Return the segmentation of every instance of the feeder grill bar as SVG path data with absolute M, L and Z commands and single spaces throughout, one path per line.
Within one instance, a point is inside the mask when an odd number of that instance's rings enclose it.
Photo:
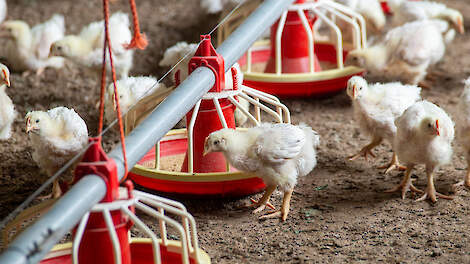
M 58 241 L 63 238 L 65 234 L 75 226 L 83 216 L 88 211 L 103 198 L 106 191 L 106 185 L 102 178 L 96 175 L 87 175 L 80 180 L 53 205 L 50 210 L 18 236 L 9 246 L 0 257 L 0 263 L 5 264 L 36 263 L 40 262 L 43 258 Z
M 49 211 L 36 222 L 19 235 L 0 256 L 0 264 L 38 263 L 61 238 L 78 223 L 82 216 L 103 198 L 106 191 L 106 186 L 102 179 L 95 175 L 89 175 L 77 182 L 64 196 L 59 199 Z M 133 167 L 180 119 L 208 92 L 215 82 L 215 77 L 212 71 L 206 67 L 200 67 L 195 70 L 138 126 L 126 137 L 126 149 L 129 168 Z M 231 67 L 261 35 L 265 31 L 266 31 L 295 0 L 265 0 L 224 42 L 217 50 L 225 59 L 225 71 L 228 71 Z M 119 145 L 109 153 L 109 157 L 115 161 L 118 169 L 118 176 L 121 180 L 124 175 L 124 164 L 121 147 Z

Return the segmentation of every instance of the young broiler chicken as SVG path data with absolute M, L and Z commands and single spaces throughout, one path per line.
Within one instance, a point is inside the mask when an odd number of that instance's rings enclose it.
M 189 62 L 194 55 L 196 51 L 198 44 L 194 43 L 189 44 L 185 42 L 179 42 L 174 45 L 166 50 L 164 54 L 163 59 L 159 62 L 159 66 L 164 67 L 172 67 L 187 54 L 189 54 L 175 67 L 173 75 L 174 81 L 178 80 L 182 82 L 187 78 L 188 74 L 188 66 Z M 236 109 L 234 114 L 236 123 L 238 126 L 242 126 L 246 122 L 248 118 L 240 109 Z M 229 90 L 233 88 L 233 82 L 231 70 L 225 73 L 225 89 Z M 236 77 L 238 85 L 242 85 L 243 81 L 243 73 L 238 63 L 236 63 L 232 66 L 236 69 L 237 73 Z M 250 103 L 246 100 L 238 96 L 238 102 L 245 110 L 249 111 Z
M 158 83 L 157 79 L 153 77 L 140 76 L 138 77 L 127 77 L 116 82 L 117 93 L 119 97 L 119 102 L 122 113 L 126 113 L 129 109 L 139 101 L 143 101 L 144 105 L 139 104 L 135 107 L 139 107 L 138 111 L 139 115 L 135 117 L 135 125 L 139 124 L 139 120 L 143 118 L 168 95 L 171 90 L 166 87 L 163 83 Z M 116 119 L 116 107 L 114 99 L 114 84 L 110 82 L 105 98 L 105 118 L 107 123 L 109 124 Z M 146 100 L 141 100 L 145 98 Z
M 46 172 L 48 176 L 52 176 L 72 158 L 80 153 L 87 144 L 88 140 L 88 132 L 87 127 L 84 121 L 73 109 L 69 109 L 65 107 L 56 107 L 46 112 L 42 111 L 33 111 L 26 114 L 26 131 L 29 135 L 30 141 L 33 148 L 32 158 L 42 170 Z M 58 182 L 57 178 L 53 184 L 52 196 L 56 198 L 61 195 L 61 191 Z
M 7 21 L 0 25 L 0 36 L 10 39 L 7 44 L 5 55 L 11 69 L 15 71 L 35 71 L 39 75 L 46 67 L 61 68 L 64 64 L 63 58 L 50 56 L 50 48 L 52 43 L 64 36 L 65 30 L 64 16 L 56 14 L 52 18 L 45 22 L 37 25 L 32 28 L 24 21 L 17 20 Z
M 435 19 L 440 19 L 451 23 L 459 33 L 463 34 L 464 32 L 463 16 L 458 10 L 448 7 L 444 4 L 430 1 L 419 1 L 397 0 L 387 0 L 388 3 L 393 13 L 391 26 L 396 27 L 416 20 Z
M 253 173 L 259 177 L 262 178 L 267 187 L 263 196 L 255 205 L 259 207 L 252 212 L 256 213 L 262 211 L 268 203 L 271 195 L 278 186 L 284 193 L 282 209 L 260 217 L 261 218 L 281 217 L 283 221 L 286 220 L 290 206 L 290 201 L 293 190 L 299 176 L 304 176 L 311 172 L 316 165 L 316 148 L 319 144 L 319 135 L 309 127 L 305 125 L 296 126 L 289 124 L 271 124 L 265 123 L 258 127 L 255 127 L 242 131 L 230 129 L 221 129 L 210 134 L 205 140 L 204 155 L 211 152 L 222 152 L 230 164 L 237 169 L 243 171 Z
M 427 186 L 423 196 L 416 201 L 429 199 L 433 202 L 437 201 L 437 197 L 445 199 L 452 199 L 452 197 L 441 194 L 435 191 L 433 178 L 436 170 L 442 165 L 450 163 L 452 156 L 452 148 L 451 144 L 454 138 L 454 123 L 443 109 L 427 101 L 420 101 L 409 107 L 395 122 L 397 129 L 397 133 L 394 142 L 394 148 L 399 158 L 407 167 L 404 178 L 398 186 L 385 192 L 390 192 L 401 191 L 403 200 L 408 190 L 421 193 L 423 192 L 415 187 L 411 181 L 411 172 L 415 165 L 420 164 L 425 164 L 427 177 Z
M 63 57 L 77 64 L 88 68 L 93 71 L 100 72 L 103 58 L 104 32 L 104 20 L 98 22 L 94 22 L 83 28 L 78 35 L 68 35 L 52 44 L 51 49 L 51 54 Z M 116 72 L 118 78 L 122 78 L 127 77 L 133 63 L 133 50 L 123 47 L 131 42 L 132 36 L 129 26 L 129 19 L 127 14 L 118 12 L 109 17 L 109 31 L 114 63 Z M 111 71 L 108 52 L 107 54 L 107 70 Z
M 465 84 L 464 89 L 460 98 L 460 101 L 458 106 L 459 110 L 457 116 L 457 122 L 456 124 L 458 139 L 465 152 L 468 166 L 466 174 L 464 180 L 454 185 L 454 188 L 462 185 L 470 189 L 470 132 L 469 134 L 470 128 L 470 78 L 465 80 Z
M 371 151 L 376 146 L 380 144 L 384 139 L 393 144 L 393 140 L 396 134 L 396 127 L 394 121 L 398 117 L 410 106 L 421 99 L 420 94 L 421 89 L 413 85 L 404 85 L 398 82 L 382 84 L 380 83 L 369 85 L 365 79 L 356 75 L 348 81 L 347 88 L 347 93 L 352 100 L 355 118 L 359 125 L 362 131 L 369 135 L 372 139 L 370 143 L 361 149 L 359 153 L 351 157 L 351 161 L 363 155 L 367 161 L 367 155 L 375 156 Z M 386 168 L 386 173 L 395 168 L 403 168 L 399 165 L 396 153 L 394 151 L 390 164 L 380 168 Z
M 5 90 L 6 87 L 10 87 L 10 79 L 9 81 L 10 74 L 8 68 L 4 65 L 0 63 L 0 140 L 5 140 L 10 138 L 11 134 L 11 127 L 16 115 L 16 111 L 14 110 L 14 106 L 12 101 L 6 93 Z
M 360 0 L 337 0 L 335 1 L 346 6 L 354 10 L 363 16 L 366 21 L 367 33 L 380 33 L 386 25 L 386 18 L 382 8 L 379 0 L 366 0 L 368 1 Z
M 423 20 L 408 23 L 402 26 L 393 29 L 388 32 L 382 40 L 367 48 L 358 50 L 353 50 L 348 54 L 346 63 L 355 65 L 366 69 L 371 76 L 378 77 L 384 81 L 400 81 L 403 83 L 416 85 L 422 81 L 426 75 L 428 67 L 435 64 L 441 60 L 445 52 L 445 45 L 442 33 L 442 21 L 434 20 Z

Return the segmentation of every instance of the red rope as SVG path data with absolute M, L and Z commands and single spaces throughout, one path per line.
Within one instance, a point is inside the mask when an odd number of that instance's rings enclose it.
M 117 94 L 116 78 L 116 74 L 112 54 L 112 49 L 109 34 L 109 11 L 108 0 L 103 0 L 103 4 L 104 20 L 105 24 L 104 26 L 105 34 L 103 58 L 102 75 L 101 85 L 100 106 L 99 134 L 99 136 L 101 141 L 101 135 L 103 123 L 104 111 L 104 100 L 106 80 L 106 48 L 108 51 L 109 57 L 112 74 L 112 78 L 114 87 L 114 101 L 116 102 L 117 110 L 116 108 L 119 127 L 121 143 L 124 161 L 125 170 L 125 174 L 123 180 L 126 178 L 128 172 L 127 155 L 126 157 L 125 139 L 122 118 L 121 114 L 121 110 L 119 102 L 119 97 Z
M 130 5 L 133 18 L 134 30 L 134 34 L 133 38 L 129 44 L 123 46 L 127 49 L 130 49 L 137 48 L 142 50 L 145 49 L 148 44 L 148 42 L 145 34 L 144 33 L 140 33 L 140 29 L 137 11 L 135 0 L 129 0 Z

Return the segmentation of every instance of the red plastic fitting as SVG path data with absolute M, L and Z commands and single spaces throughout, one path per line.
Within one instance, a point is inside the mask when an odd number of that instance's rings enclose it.
M 224 61 L 222 56 L 218 54 L 214 48 L 211 43 L 211 35 L 201 35 L 201 42 L 197 50 L 194 55 L 191 59 L 188 65 L 188 74 L 190 74 L 197 68 L 203 66 L 210 68 L 214 73 L 216 81 L 213 87 L 208 92 L 219 92 L 225 89 L 225 78 Z
M 117 175 L 117 167 L 114 161 L 108 157 L 102 148 L 101 143 L 99 138 L 89 138 L 89 142 L 92 143 L 84 154 L 80 163 L 76 166 L 74 176 L 74 183 L 75 183 L 85 176 L 90 174 L 94 174 L 100 176 L 105 182 L 107 186 L 107 191 L 105 196 L 101 202 L 111 202 L 117 199 L 119 195 L 118 193 L 119 183 Z

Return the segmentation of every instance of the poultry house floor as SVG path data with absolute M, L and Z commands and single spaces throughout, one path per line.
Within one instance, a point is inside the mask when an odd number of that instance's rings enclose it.
M 290 215 L 285 223 L 276 219 L 260 221 L 247 210 L 238 208 L 249 199 L 182 199 L 196 219 L 200 245 L 210 256 L 213 263 L 443 263 L 470 263 L 470 191 L 459 190 L 453 201 L 440 200 L 434 205 L 427 202 L 415 202 L 410 193 L 403 201 L 398 193 L 388 194 L 383 192 L 399 183 L 402 173 L 395 171 L 386 176 L 377 166 L 385 164 L 391 156 L 390 144 L 383 144 L 375 150 L 376 158 L 367 163 L 363 158 L 351 163 L 346 158 L 360 149 L 368 140 L 358 132 L 352 117 L 352 110 L 349 98 L 344 93 L 325 99 L 283 100 L 291 110 L 293 123 L 306 122 L 321 134 L 318 166 L 308 176 L 300 178 L 292 198 Z M 5 217 L 45 180 L 31 158 L 32 149 L 28 143 L 23 116 L 31 109 L 46 109 L 61 105 L 75 108 L 88 124 L 91 136 L 96 133 L 98 112 L 95 106 L 99 89 L 97 76 L 86 75 L 74 66 L 57 71 L 48 68 L 42 76 L 12 74 L 12 88 L 6 90 L 14 102 L 19 113 L 13 129 L 13 136 L 9 141 L 0 143 L 0 217 Z M 165 48 L 180 40 L 197 41 L 200 33 L 208 32 L 218 21 L 218 16 L 203 15 L 196 0 L 138 0 L 138 5 L 142 28 L 149 38 L 150 44 L 146 51 L 136 51 L 133 75 L 150 74 L 161 76 L 165 70 L 157 66 Z M 470 75 L 470 34 L 460 36 L 449 46 L 444 60 L 430 70 L 437 78 L 432 82 L 432 89 L 423 91 L 423 97 L 438 104 L 453 115 L 463 86 L 461 81 Z M 43 21 L 56 12 L 66 14 L 67 32 L 77 33 L 82 25 L 101 18 L 101 1 L 21 0 L 9 2 L 9 18 L 19 18 L 31 23 Z M 439 170 L 436 182 L 437 190 L 446 194 L 451 191 L 451 185 L 464 178 L 466 165 L 462 150 L 454 142 L 455 152 L 453 163 Z M 445 3 L 458 9 L 466 16 L 466 28 L 470 31 L 470 5 L 466 1 L 450 0 Z M 426 187 L 423 167 L 414 172 L 416 187 Z M 109 150 L 118 140 L 117 133 L 105 136 L 105 148 Z M 130 11 L 126 1 L 116 1 L 110 8 Z M 276 207 L 281 203 L 281 193 L 275 193 L 272 202 Z

